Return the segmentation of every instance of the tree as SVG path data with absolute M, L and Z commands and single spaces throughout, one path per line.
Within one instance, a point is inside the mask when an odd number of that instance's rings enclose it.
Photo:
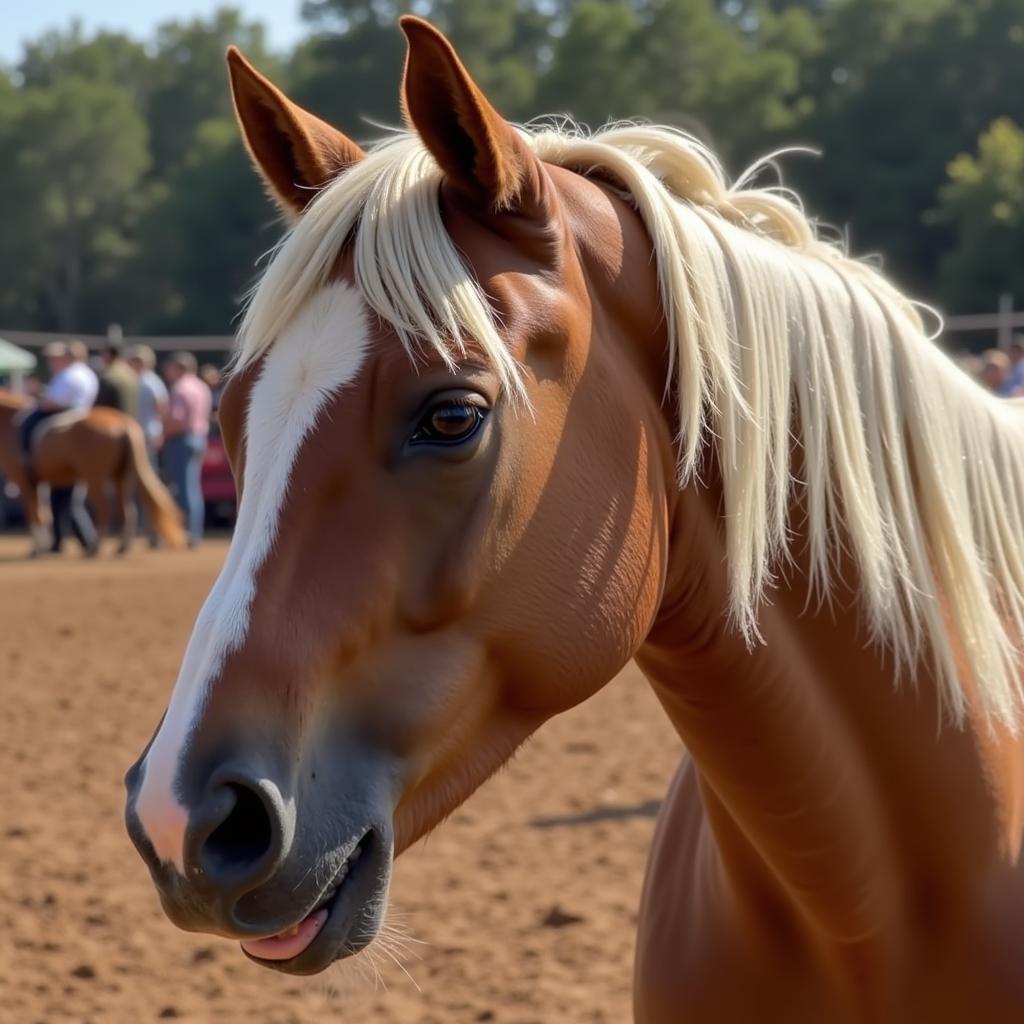
M 656 106 L 656 98 L 646 91 L 642 79 L 642 61 L 637 60 L 636 50 L 641 23 L 637 6 L 625 0 L 581 0 L 573 6 L 571 17 L 561 37 L 556 41 L 550 68 L 538 84 L 538 103 L 543 113 L 569 114 L 583 123 L 597 128 L 611 118 L 647 114 Z
M 255 276 L 257 259 L 271 248 L 281 233 L 281 225 L 250 164 L 233 119 L 221 118 L 202 123 L 193 145 L 167 181 L 160 184 L 137 228 L 140 258 L 128 282 L 128 291 L 139 295 L 145 289 L 150 299 L 141 324 L 148 333 L 230 333 L 242 298 Z
M 721 18 L 711 0 L 655 0 L 652 17 L 641 42 L 649 91 L 657 96 L 660 110 L 681 110 L 698 118 L 726 162 L 745 163 L 761 154 L 772 134 L 787 132 L 793 127 L 799 113 L 799 62 L 815 49 L 818 41 L 809 15 L 795 11 L 780 19 L 766 9 L 750 15 L 745 23 L 735 24 Z
M 824 150 L 823 160 L 788 160 L 785 170 L 813 213 L 847 228 L 854 252 L 883 252 L 889 274 L 913 291 L 964 309 L 988 307 L 1014 250 L 1009 227 L 989 212 L 1004 200 L 1014 147 L 994 125 L 1002 117 L 1024 126 L 1024 0 L 565 0 L 306 0 L 303 10 L 313 34 L 282 61 L 267 52 L 262 28 L 228 7 L 204 19 L 168 22 L 148 41 L 109 31 L 89 35 L 75 24 L 29 43 L 15 69 L 0 75 L 0 325 L 100 329 L 113 318 L 130 330 L 225 331 L 256 256 L 269 248 L 279 229 L 248 165 L 233 119 L 223 60 L 227 44 L 239 44 L 260 68 L 305 106 L 363 141 L 400 122 L 398 85 L 406 46 L 395 20 L 410 6 L 448 32 L 472 72 L 504 115 L 521 121 L 538 114 L 567 112 L 596 127 L 610 118 L 645 117 L 686 127 L 707 138 L 733 173 L 765 151 L 799 141 Z
M 995 309 L 1001 293 L 1008 292 L 1024 300 L 1024 129 L 1008 118 L 999 118 L 980 136 L 976 154 L 961 153 L 949 164 L 947 184 L 940 190 L 940 206 L 931 214 L 934 220 L 950 226 L 954 237 L 953 247 L 943 257 L 941 263 L 943 294 L 954 309 L 972 311 Z
M 744 21 L 722 17 L 712 0 L 583 0 L 573 6 L 564 33 L 557 41 L 551 66 L 538 88 L 544 108 L 568 112 L 596 127 L 608 120 L 641 116 L 683 127 L 711 142 L 730 164 L 745 163 L 764 148 L 772 134 L 792 127 L 805 113 L 800 89 L 800 66 L 820 45 L 814 20 L 806 11 L 794 10 L 778 15 L 760 7 Z
M 45 87 L 20 90 L 16 102 L 0 104 L 0 145 L 7 156 L 0 164 L 0 264 L 4 269 L 0 295 L 6 321 L 69 330 L 80 328 L 80 306 L 83 294 L 105 267 L 126 257 L 132 248 L 128 232 L 135 208 L 139 185 L 147 166 L 146 129 L 128 94 L 112 84 L 70 77 Z
M 951 242 L 948 227 L 925 219 L 946 177 L 946 166 L 957 153 L 972 148 L 980 132 L 998 116 L 1008 115 L 1024 121 L 1024 0 L 976 0 L 968 5 L 955 0 L 839 0 L 826 8 L 822 20 L 824 46 L 805 87 L 820 100 L 801 128 L 805 139 L 823 149 L 824 160 L 795 165 L 796 178 L 811 207 L 836 223 L 848 225 L 854 251 L 884 253 L 888 272 L 917 295 L 936 296 L 941 255 Z
M 31 88 L 52 86 L 69 77 L 76 77 L 86 81 L 112 83 L 127 91 L 140 110 L 144 110 L 153 84 L 152 59 L 142 43 L 123 34 L 101 31 L 91 37 L 86 37 L 79 21 L 75 20 L 68 29 L 45 32 L 39 39 L 27 43 L 18 68 L 23 87 Z
M 146 118 L 151 130 L 151 153 L 154 173 L 159 177 L 167 173 L 186 155 L 200 125 L 210 119 L 233 116 L 225 66 L 225 51 L 232 42 L 241 47 L 250 59 L 269 76 L 280 78 L 278 64 L 267 53 L 264 28 L 261 24 L 244 21 L 237 8 L 220 8 L 207 19 L 168 22 L 158 27 L 151 71 L 153 85 L 145 107 Z
M 430 16 L 452 39 L 460 54 L 488 96 L 506 116 L 522 119 L 535 115 L 534 98 L 537 75 L 542 69 L 545 50 L 550 47 L 553 13 L 543 5 L 522 0 L 490 0 L 487 4 L 474 0 L 434 0 L 430 7 Z
M 386 0 L 307 0 L 302 11 L 316 32 L 298 48 L 292 60 L 290 78 L 295 100 L 358 137 L 379 135 L 373 124 L 400 125 L 399 88 L 406 44 L 395 23 L 406 7 Z M 551 42 L 549 31 L 553 15 L 545 10 L 549 5 L 518 0 L 431 0 L 417 5 L 417 10 L 449 34 L 467 65 L 490 98 L 505 115 L 520 120 L 535 114 L 534 96 L 536 80 Z
M 319 34 L 299 45 L 292 58 L 289 70 L 291 96 L 299 103 L 330 123 L 337 125 L 358 140 L 372 139 L 381 135 L 378 125 L 397 126 L 401 123 L 398 90 L 405 50 L 400 33 L 368 20 L 356 23 L 343 34 Z

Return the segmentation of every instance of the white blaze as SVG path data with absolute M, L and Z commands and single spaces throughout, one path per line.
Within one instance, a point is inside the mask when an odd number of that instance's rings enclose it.
M 188 812 L 174 792 L 181 756 L 192 730 L 202 715 L 212 685 L 230 652 L 239 648 L 246 638 L 257 574 L 275 539 L 292 469 L 302 446 L 331 395 L 358 375 L 368 343 L 367 310 L 358 292 L 344 283 L 332 283 L 318 293 L 270 349 L 250 395 L 246 424 L 246 459 L 243 493 L 235 529 L 225 564 L 198 616 L 165 717 L 144 761 L 142 782 L 134 807 L 159 859 L 172 862 L 184 874 L 183 847 Z

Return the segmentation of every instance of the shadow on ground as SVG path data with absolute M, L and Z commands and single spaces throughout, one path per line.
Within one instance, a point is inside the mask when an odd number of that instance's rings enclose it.
M 606 821 L 633 818 L 652 818 L 656 817 L 662 803 L 658 800 L 650 800 L 633 805 L 608 806 L 600 805 L 582 813 L 562 816 L 533 818 L 529 823 L 531 827 L 543 830 L 567 826 L 581 826 Z

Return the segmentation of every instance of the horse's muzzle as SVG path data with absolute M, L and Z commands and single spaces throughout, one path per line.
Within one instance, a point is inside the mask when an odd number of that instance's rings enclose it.
M 134 844 L 148 866 L 166 914 L 179 927 L 241 940 L 247 957 L 266 966 L 293 974 L 316 974 L 337 959 L 360 951 L 375 938 L 384 917 L 393 850 L 389 802 L 370 799 L 333 799 L 328 806 L 316 806 L 309 793 L 285 797 L 272 781 L 244 771 L 239 765 L 227 765 L 215 771 L 196 806 L 189 808 L 181 870 L 158 857 L 133 806 L 143 770 L 141 761 L 127 773 L 126 828 Z

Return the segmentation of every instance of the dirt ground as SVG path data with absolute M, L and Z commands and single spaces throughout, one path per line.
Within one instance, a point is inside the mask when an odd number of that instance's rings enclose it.
M 123 832 L 121 777 L 150 735 L 164 707 L 192 620 L 227 550 L 218 540 L 186 554 L 137 552 L 123 560 L 82 561 L 74 555 L 32 564 L 21 559 L 25 538 L 0 536 L 0 1022 L 6 1024 L 132 1024 L 162 1020 L 226 1024 L 303 1024 L 307 1022 L 559 1024 L 566 1022 L 629 1022 L 632 954 L 639 892 L 656 809 L 679 755 L 679 745 L 641 677 L 632 667 L 592 701 L 546 726 L 505 772 L 482 788 L 450 821 L 398 861 L 393 889 L 394 915 L 413 938 L 402 966 L 382 965 L 383 984 L 353 992 L 330 972 L 312 980 L 280 976 L 248 963 L 233 942 L 178 932 L 163 916 L 146 871 Z

